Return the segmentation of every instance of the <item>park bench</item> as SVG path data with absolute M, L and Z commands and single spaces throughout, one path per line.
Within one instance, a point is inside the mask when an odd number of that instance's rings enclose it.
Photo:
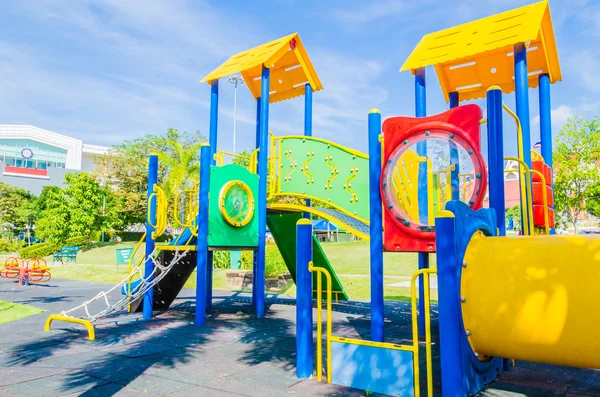
M 53 265 L 55 261 L 59 261 L 63 264 L 68 264 L 70 260 L 75 264 L 77 264 L 77 255 L 79 248 L 78 246 L 63 246 L 60 251 L 53 253 L 52 263 Z

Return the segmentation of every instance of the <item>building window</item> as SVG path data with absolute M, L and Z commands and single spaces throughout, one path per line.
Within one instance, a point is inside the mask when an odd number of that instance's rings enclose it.
M 0 160 L 5 162 L 6 165 L 28 168 L 32 168 L 45 169 L 54 167 L 61 168 L 65 168 L 67 154 L 67 150 L 31 140 L 23 139 L 0 139 Z

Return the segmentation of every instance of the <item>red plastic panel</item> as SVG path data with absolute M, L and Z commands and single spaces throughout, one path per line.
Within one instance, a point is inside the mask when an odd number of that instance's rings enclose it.
M 544 212 L 544 205 L 533 205 L 533 215 L 534 225 L 540 227 L 545 227 Z M 551 228 L 555 228 L 554 210 L 550 208 L 549 210 L 548 208 L 549 226 Z
M 532 182 L 532 189 L 533 203 L 543 205 L 544 203 L 544 199 L 543 195 L 544 191 L 543 189 L 542 182 Z M 553 206 L 553 189 L 549 186 L 545 186 L 546 190 L 547 198 L 548 201 L 547 206 Z
M 387 164 L 389 159 L 399 146 L 403 146 L 413 142 L 423 135 L 433 138 L 443 136 L 448 139 L 453 139 L 467 150 L 475 167 L 478 177 L 476 188 L 469 203 L 474 210 L 480 208 L 485 195 L 486 181 L 485 163 L 480 152 L 480 121 L 482 117 L 481 109 L 477 105 L 469 104 L 452 109 L 440 114 L 424 118 L 406 117 L 395 117 L 386 119 L 383 124 L 384 144 L 383 165 Z M 384 201 L 384 248 L 388 251 L 413 252 L 435 252 L 435 227 L 418 228 L 411 222 L 406 219 L 401 219 L 389 209 Z M 385 180 L 386 167 L 383 167 L 381 181 Z M 385 197 L 384 187 L 382 186 L 382 197 Z

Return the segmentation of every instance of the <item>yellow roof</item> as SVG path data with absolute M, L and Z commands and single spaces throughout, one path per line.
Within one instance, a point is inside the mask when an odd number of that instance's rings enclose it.
M 263 64 L 270 69 L 270 102 L 273 103 L 304 95 L 305 84 L 309 82 L 314 92 L 323 88 L 316 72 L 300 39 L 297 32 L 232 56 L 220 66 L 203 78 L 200 82 L 208 82 L 237 73 L 241 74 L 255 99 L 260 98 L 262 68 Z
M 529 75 L 529 87 L 537 87 L 539 74 L 548 73 L 551 83 L 562 80 L 560 67 L 548 1 L 545 0 L 437 32 L 425 35 L 403 65 L 401 71 L 418 69 L 430 65 L 434 66 L 446 99 L 449 102 L 449 92 L 459 92 L 460 101 L 484 97 L 488 86 L 499 85 L 505 94 L 514 91 L 514 72 L 513 45 L 519 43 L 525 43 L 527 47 L 527 56 Z

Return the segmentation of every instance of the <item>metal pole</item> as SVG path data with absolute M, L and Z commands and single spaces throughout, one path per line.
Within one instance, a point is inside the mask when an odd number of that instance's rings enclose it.
M 497 227 L 501 236 L 506 235 L 505 212 L 504 171 L 503 130 L 502 89 L 497 86 L 492 86 L 487 91 L 487 123 L 488 157 L 489 189 L 489 199 L 490 207 L 496 211 Z
M 104 231 L 105 223 L 105 210 L 106 200 L 106 196 L 104 193 L 103 197 L 102 212 L 102 218 L 103 220 L 102 225 L 101 242 L 104 242 L 105 236 L 105 229 Z
M 156 208 L 157 198 L 150 200 L 150 196 L 154 193 L 154 187 L 158 181 L 158 157 L 155 153 L 149 156 L 148 179 L 148 217 L 151 222 L 146 221 L 146 240 L 144 277 L 147 283 L 153 279 L 154 264 L 152 260 L 152 256 L 155 248 L 155 242 L 152 235 L 155 230 L 151 223 L 156 225 Z M 153 300 L 153 288 L 150 288 L 145 294 L 143 300 L 143 319 L 148 320 L 152 318 Z
M 257 268 L 258 258 L 258 250 L 253 250 L 253 263 L 252 286 L 253 286 L 252 291 L 252 303 L 253 307 L 256 307 L 256 273 L 255 269 Z M 256 117 L 256 125 L 255 144 L 255 148 L 260 148 L 260 126 L 261 104 L 261 100 L 259 97 L 256 102 L 257 106 Z M 256 172 L 259 173 L 260 165 L 261 164 L 257 164 L 257 168 Z
M 381 163 L 381 144 L 378 137 L 381 133 L 381 115 L 380 110 L 374 109 L 369 112 L 368 121 L 369 160 L 370 222 L 370 266 L 371 288 L 371 339 L 376 342 L 383 342 L 385 337 L 384 332 L 384 296 L 383 273 L 383 239 L 382 200 L 380 191 Z
M 313 373 L 313 295 L 313 291 L 312 275 L 309 269 L 309 262 L 312 261 L 312 225 L 310 220 L 304 218 L 298 221 L 296 227 L 296 288 L 297 286 L 296 299 L 296 374 L 299 379 L 307 379 L 311 377 Z M 319 371 L 323 369 L 316 369 Z
M 258 206 L 257 218 L 258 222 L 258 245 L 256 266 L 254 270 L 256 273 L 255 285 L 252 287 L 256 290 L 255 303 L 255 308 L 256 316 L 260 318 L 264 317 L 265 307 L 265 296 L 264 292 L 265 274 L 266 231 L 266 213 L 267 179 L 268 143 L 268 130 L 270 79 L 270 69 L 263 65 L 262 71 L 260 117 L 260 149 L 258 154 L 259 172 L 259 183 Z
M 420 222 L 428 224 L 428 205 L 427 182 L 428 175 L 427 170 L 427 163 L 420 163 L 418 173 L 419 193 L 418 198 L 419 214 Z M 415 111 L 416 117 L 426 117 L 426 87 L 425 68 L 420 68 L 415 71 Z M 419 277 L 419 301 L 418 306 L 419 315 L 418 317 L 419 333 L 420 337 L 425 335 L 425 324 L 424 285 L 423 277 Z M 418 269 L 424 269 L 429 267 L 429 254 L 425 252 L 418 252 Z M 417 142 L 417 154 L 420 156 L 427 156 L 427 146 L 426 141 Z
M 528 69 L 527 64 L 526 49 L 524 43 L 514 44 L 514 57 L 515 81 L 516 113 L 520 120 L 522 131 L 524 160 L 528 167 L 531 167 L 531 150 L 530 127 L 529 96 L 528 98 Z
M 215 156 L 217 148 L 218 126 L 218 114 L 219 92 L 219 80 L 213 80 L 211 83 L 210 115 L 209 137 L 210 151 L 209 161 L 210 159 L 210 165 L 216 165 L 216 161 Z M 206 288 L 205 295 L 207 312 L 212 309 L 212 297 L 213 275 L 213 252 L 209 250 L 207 255 L 206 278 Z
M 539 76 L 539 96 L 540 118 L 540 127 L 541 153 L 546 164 L 551 167 L 553 163 L 552 154 L 552 140 L 551 117 L 551 106 L 550 83 L 550 79 L 548 74 L 543 74 Z
M 313 92 L 312 88 L 309 83 L 305 83 L 305 107 L 304 130 L 304 136 L 312 136 L 312 96 Z M 304 217 L 310 219 L 312 215 L 308 212 L 304 213 Z M 307 208 L 311 206 L 311 201 L 308 199 L 305 200 Z
M 441 360 L 442 396 L 464 396 L 463 384 L 465 380 L 462 355 L 462 345 L 464 337 L 464 332 L 461 328 L 460 281 L 458 277 L 458 260 L 456 248 L 455 227 L 455 216 L 451 213 L 447 213 L 442 216 L 438 215 L 436 219 L 436 240 L 439 312 L 439 322 L 440 354 Z
M 233 152 L 235 155 L 236 151 L 236 131 L 237 111 L 237 86 L 238 84 L 237 79 L 234 83 L 234 103 L 233 124 Z
M 458 149 L 457 144 L 453 141 L 449 141 L 449 151 L 451 164 L 455 167 L 451 170 L 451 200 L 460 200 L 460 188 L 459 183 L 460 165 L 460 161 Z M 451 109 L 459 106 L 459 92 L 450 92 L 449 97 L 450 101 L 449 106 Z
M 199 193 L 197 251 L 196 292 L 195 325 L 200 326 L 204 326 L 206 317 L 208 289 L 207 280 L 208 277 L 207 268 L 209 264 L 208 249 L 208 215 L 209 195 L 211 155 L 212 151 L 209 146 L 202 146 L 200 152 L 200 180 Z

